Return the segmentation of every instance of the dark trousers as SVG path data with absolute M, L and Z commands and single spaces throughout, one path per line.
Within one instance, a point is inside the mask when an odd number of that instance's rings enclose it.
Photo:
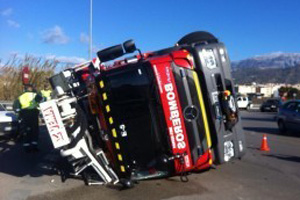
M 39 131 L 39 126 L 38 122 L 39 110 L 35 109 L 24 109 L 20 111 L 21 124 L 20 125 L 22 130 L 21 131 L 23 135 L 24 142 L 24 146 L 29 146 L 34 145 L 36 146 L 38 141 Z

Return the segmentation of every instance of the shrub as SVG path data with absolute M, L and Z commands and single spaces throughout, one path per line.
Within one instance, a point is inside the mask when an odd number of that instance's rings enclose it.
M 38 58 L 31 56 L 25 56 L 25 58 L 18 58 L 16 55 L 4 64 L 1 64 L 1 60 L 0 63 L 0 100 L 4 100 L 11 101 L 15 100 L 23 91 L 22 76 L 22 68 L 25 66 L 29 66 L 30 70 L 29 81 L 38 91 L 42 89 L 45 82 L 48 82 L 48 78 L 54 74 L 57 67 L 59 63 L 54 60 L 49 60 L 42 58 Z

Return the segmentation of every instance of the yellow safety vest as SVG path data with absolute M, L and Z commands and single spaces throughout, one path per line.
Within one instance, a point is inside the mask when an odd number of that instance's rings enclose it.
M 36 93 L 32 92 L 27 92 L 23 93 L 21 96 L 20 95 L 18 99 L 20 103 L 21 107 L 21 109 L 36 109 L 38 105 L 36 101 L 35 102 Z
M 42 96 L 46 98 L 46 100 L 50 100 L 51 99 L 51 95 L 52 91 L 50 90 L 41 90 L 41 92 Z

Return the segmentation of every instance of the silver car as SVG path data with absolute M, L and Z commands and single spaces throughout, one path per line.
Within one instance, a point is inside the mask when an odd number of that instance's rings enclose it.
M 0 136 L 10 137 L 9 136 L 9 134 L 15 133 L 17 130 L 17 118 L 14 112 L 12 111 L 7 110 L 8 106 L 1 103 L 0 104 Z
M 278 112 L 277 121 L 279 129 L 281 133 L 287 133 L 288 130 L 294 132 L 299 132 L 300 134 L 300 100 L 291 100 L 282 105 Z

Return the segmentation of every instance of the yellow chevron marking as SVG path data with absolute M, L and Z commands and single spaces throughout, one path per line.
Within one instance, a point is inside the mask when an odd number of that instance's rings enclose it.
M 103 93 L 102 98 L 103 96 L 103 100 L 107 100 L 107 94 L 105 93 Z
M 118 154 L 118 160 L 120 161 L 124 160 L 122 158 L 122 155 L 120 154 Z
M 117 150 L 118 149 L 119 151 L 120 147 L 120 146 L 118 142 L 115 142 L 115 146 Z
M 113 118 L 111 116 L 109 119 L 109 123 L 112 124 L 113 124 Z
M 197 72 L 193 72 L 193 76 L 197 92 L 200 104 L 200 106 L 202 113 L 202 117 L 204 122 L 204 126 L 207 140 L 208 148 L 211 148 L 211 141 L 210 132 L 208 124 L 207 116 L 206 111 L 204 104 L 203 97 L 201 90 L 199 79 L 197 74 L 195 73 Z
M 110 106 L 108 104 L 106 107 L 106 112 L 109 113 L 110 111 Z
M 114 138 L 117 138 L 117 133 L 114 127 L 112 130 L 112 134 Z
M 125 172 L 125 168 L 124 165 L 122 165 L 120 166 L 121 172 Z
M 99 86 L 100 84 L 100 88 L 104 88 L 104 82 L 102 81 L 100 81 Z

